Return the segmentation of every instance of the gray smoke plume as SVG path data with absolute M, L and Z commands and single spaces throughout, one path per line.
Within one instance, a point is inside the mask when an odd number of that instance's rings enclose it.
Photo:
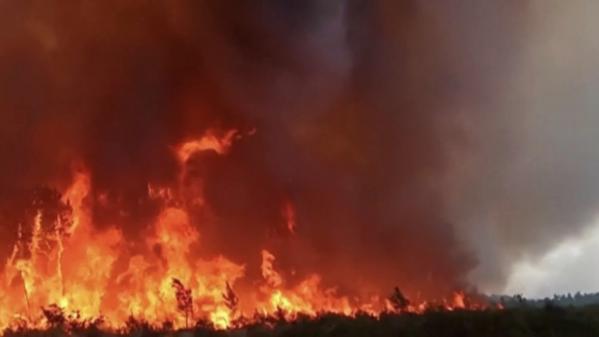
M 557 1 L 532 1 L 527 4 L 526 20 L 528 31 L 501 90 L 494 92 L 487 103 L 480 107 L 483 111 L 497 111 L 496 117 L 463 119 L 470 127 L 470 142 L 473 150 L 464 157 L 464 151 L 457 155 L 454 162 L 456 187 L 452 198 L 456 223 L 475 248 L 480 263 L 472 278 L 486 289 L 501 290 L 504 277 L 514 262 L 523 259 L 534 260 L 563 240 L 581 235 L 594 220 L 599 199 L 599 157 L 592 144 L 599 134 L 596 129 L 599 122 L 599 115 L 596 111 L 597 100 L 595 93 L 599 85 L 599 65 L 596 60 L 599 52 L 599 40 L 594 32 L 598 26 L 590 13 L 598 9 L 596 2 L 583 0 L 566 3 Z M 587 277 L 583 274 L 564 276 L 568 278 Z

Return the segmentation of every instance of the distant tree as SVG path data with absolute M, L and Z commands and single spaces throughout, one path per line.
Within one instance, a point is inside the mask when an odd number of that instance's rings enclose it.
M 525 297 L 521 294 L 518 294 L 514 296 L 514 298 L 519 305 L 525 305 L 527 301 Z

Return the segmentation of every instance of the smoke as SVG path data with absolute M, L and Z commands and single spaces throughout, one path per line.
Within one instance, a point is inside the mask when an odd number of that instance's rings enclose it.
M 227 158 L 203 155 L 190 162 L 202 183 L 210 212 L 193 213 L 203 238 L 197 254 L 223 254 L 247 265 L 250 276 L 259 274 L 259 253 L 263 247 L 275 252 L 285 270 L 300 274 L 315 271 L 342 288 L 385 291 L 398 284 L 410 294 L 438 295 L 463 286 L 470 280 L 482 285 L 501 284 L 511 262 L 525 254 L 537 254 L 581 228 L 592 213 L 598 190 L 594 185 L 597 159 L 590 146 L 594 118 L 590 69 L 597 44 L 586 44 L 582 54 L 573 52 L 591 39 L 590 18 L 566 29 L 592 4 L 570 5 L 519 1 L 485 2 L 456 0 L 439 3 L 413 0 L 257 1 L 173 1 L 158 3 L 135 1 L 70 2 L 0 1 L 0 168 L 0 236 L 15 238 L 18 204 L 27 204 L 27 191 L 41 184 L 65 187 L 74 162 L 85 165 L 92 173 L 95 197 L 107 196 L 109 203 L 92 203 L 97 226 L 120 225 L 133 243 L 157 214 L 156 205 L 147 199 L 147 184 L 167 185 L 176 182 L 178 164 L 172 156 L 173 145 L 212 129 L 236 128 L 248 135 L 236 143 Z M 298 229 L 295 237 L 282 232 L 281 206 L 290 201 L 296 208 Z M 571 14 L 564 19 L 557 18 L 563 10 Z
M 597 57 L 599 42 L 594 31 L 598 27 L 589 14 L 598 8 L 593 1 L 577 1 L 566 4 L 556 1 L 533 1 L 528 4 L 527 19 L 529 31 L 505 83 L 505 90 L 494 94 L 496 104 L 486 105 L 482 108 L 497 110 L 499 117 L 488 120 L 477 119 L 477 128 L 470 136 L 475 150 L 458 161 L 456 183 L 462 187 L 454 189 L 454 215 L 477 252 L 480 262 L 472 278 L 485 288 L 501 291 L 504 277 L 511 269 L 515 261 L 523 260 L 533 262 L 564 241 L 581 236 L 594 221 L 599 198 L 597 182 L 599 159 L 592 145 L 597 134 L 594 127 L 599 121 L 595 108 L 597 101 L 593 94 L 598 84 Z M 583 273 L 576 275 L 568 274 L 571 284 L 577 284 L 587 276 Z

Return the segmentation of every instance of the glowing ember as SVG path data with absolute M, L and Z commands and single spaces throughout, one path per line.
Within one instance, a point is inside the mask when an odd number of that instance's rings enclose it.
M 42 328 L 52 324 L 52 317 L 63 315 L 89 320 L 103 317 L 106 328 L 122 327 L 130 317 L 157 325 L 169 320 L 177 328 L 189 327 L 201 319 L 210 321 L 217 329 L 231 328 L 242 317 L 252 317 L 256 313 L 263 315 L 283 315 L 290 320 L 300 314 L 315 316 L 323 311 L 351 315 L 359 311 L 377 314 L 384 310 L 420 312 L 426 309 L 426 303 L 409 304 L 397 294 L 395 307 L 379 297 L 361 299 L 340 295 L 336 289 L 323 287 L 321 276 L 314 274 L 292 285 L 287 283 L 282 273 L 277 270 L 275 255 L 266 249 L 262 250 L 261 281 L 238 291 L 236 286 L 246 275 L 246 266 L 222 256 L 207 258 L 193 258 L 191 252 L 200 244 L 201 226 L 193 225 L 189 212 L 182 203 L 177 203 L 177 190 L 148 185 L 149 198 L 163 202 L 164 206 L 153 223 L 142 249 L 131 251 L 122 233 L 115 226 L 99 230 L 94 227 L 88 202 L 91 197 L 92 185 L 89 173 L 81 170 L 74 173 L 72 185 L 63 193 L 62 203 L 69 206 L 69 213 L 51 218 L 41 208 L 35 215 L 30 229 L 20 226 L 18 239 L 1 275 L 0 294 L 0 329 L 19 324 Z M 209 150 L 224 155 L 231 145 L 236 132 L 228 131 L 220 139 L 211 131 L 201 138 L 179 146 L 176 154 L 181 163 L 181 170 L 185 172 L 185 162 L 196 153 Z M 295 233 L 296 225 L 295 210 L 291 202 L 285 202 L 282 213 L 289 232 Z M 467 307 L 464 293 L 456 293 L 448 309 Z

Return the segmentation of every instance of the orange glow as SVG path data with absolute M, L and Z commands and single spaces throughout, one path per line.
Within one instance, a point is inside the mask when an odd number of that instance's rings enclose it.
M 291 320 L 299 314 L 314 316 L 324 312 L 353 315 L 360 311 L 375 315 L 387 310 L 399 311 L 383 296 L 375 296 L 366 299 L 351 297 L 339 293 L 338 289 L 325 286 L 322 277 L 317 274 L 309 275 L 297 282 L 286 280 L 285 273 L 277 269 L 277 257 L 267 249 L 255 253 L 255 260 L 261 258 L 261 280 L 249 282 L 252 289 L 237 290 L 237 285 L 245 279 L 247 268 L 243 263 L 233 261 L 224 256 L 199 257 L 193 252 L 202 242 L 202 224 L 195 224 L 183 203 L 177 203 L 177 187 L 164 188 L 148 184 L 148 196 L 155 200 L 162 200 L 164 205 L 155 220 L 149 224 L 150 229 L 142 248 L 132 252 L 123 234 L 116 226 L 97 230 L 92 221 L 90 205 L 93 186 L 90 172 L 76 171 L 70 186 L 63 193 L 62 202 L 71 207 L 68 216 L 49 219 L 40 209 L 35 215 L 30 229 L 19 225 L 18 240 L 0 275 L 0 330 L 18 324 L 42 328 L 49 325 L 40 308 L 58 310 L 83 320 L 104 319 L 105 329 L 121 328 L 131 316 L 157 326 L 166 321 L 172 322 L 175 328 L 189 327 L 199 320 L 208 320 L 216 329 L 232 328 L 241 317 L 253 317 L 256 313 L 262 315 L 282 315 Z M 209 131 L 204 137 L 181 145 L 176 153 L 184 171 L 187 160 L 197 151 L 214 151 L 222 156 L 226 154 L 237 132 L 228 130 L 221 139 Z M 295 211 L 291 203 L 285 202 L 282 213 L 289 231 L 294 234 L 297 225 Z M 447 309 L 467 308 L 465 294 L 460 292 L 455 294 Z M 400 311 L 423 312 L 429 305 L 424 302 L 410 305 Z M 200 188 L 195 196 L 203 200 Z
M 279 287 L 282 283 L 282 279 L 280 275 L 275 271 L 273 265 L 275 260 L 275 256 L 268 251 L 263 249 L 262 254 L 262 266 L 261 264 L 262 275 L 266 281 L 269 286 L 274 288 Z
M 290 234 L 295 234 L 296 228 L 297 227 L 295 211 L 293 204 L 289 202 L 285 202 L 283 207 L 282 212 L 283 217 L 285 221 L 286 226 Z
M 465 301 L 465 294 L 462 292 L 457 292 L 454 294 L 454 298 L 452 307 L 456 309 L 464 309 L 466 308 Z
M 237 134 L 237 130 L 229 130 L 221 137 L 216 136 L 214 131 L 209 131 L 202 137 L 198 139 L 188 141 L 180 145 L 177 149 L 177 156 L 180 162 L 184 163 L 196 153 L 204 151 L 213 151 L 222 155 L 228 152 Z

